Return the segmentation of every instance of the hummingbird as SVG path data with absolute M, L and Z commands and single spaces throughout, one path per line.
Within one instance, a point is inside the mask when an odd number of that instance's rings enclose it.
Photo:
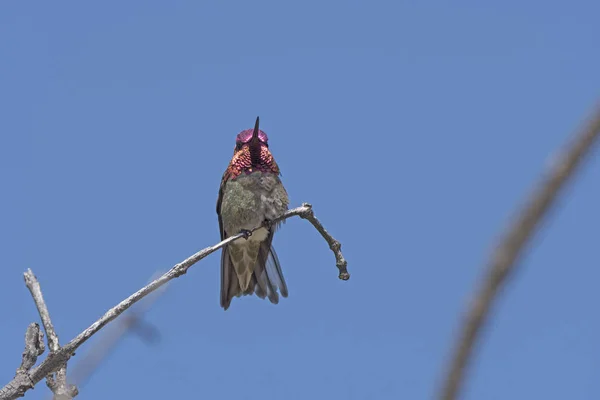
M 254 128 L 241 131 L 237 136 L 233 156 L 223 175 L 219 191 L 216 208 L 220 229 L 221 241 L 240 232 L 246 235 L 223 247 L 221 257 L 221 280 L 220 303 L 224 310 L 228 309 L 233 298 L 254 294 L 263 299 L 267 296 L 272 304 L 279 303 L 279 293 L 284 297 L 288 297 L 288 290 L 277 255 L 272 245 L 274 234 L 279 225 L 270 223 L 288 209 L 288 195 L 280 179 L 280 170 L 269 149 L 267 133 L 259 129 L 259 117 L 257 117 Z M 250 230 L 262 226 L 254 232 Z

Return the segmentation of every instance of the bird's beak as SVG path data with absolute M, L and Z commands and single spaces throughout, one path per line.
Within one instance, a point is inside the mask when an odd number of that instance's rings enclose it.
M 257 116 L 253 133 L 251 141 L 255 143 L 258 139 L 259 131 L 259 117 Z
M 261 144 L 259 138 L 259 117 L 257 117 L 251 140 L 249 142 L 249 147 L 251 159 L 253 164 L 257 164 L 260 162 L 261 150 Z

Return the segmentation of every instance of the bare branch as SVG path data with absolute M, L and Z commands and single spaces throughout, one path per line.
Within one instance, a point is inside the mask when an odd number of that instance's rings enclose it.
M 24 278 L 26 285 L 30 292 L 33 298 L 39 313 L 47 337 L 49 350 L 51 356 L 60 350 L 59 341 L 50 318 L 49 312 L 44 300 L 39 282 L 30 268 L 24 274 Z M 47 377 L 47 384 L 54 394 L 56 400 L 69 400 L 76 396 L 78 391 L 76 387 L 67 384 L 66 375 L 66 362 L 56 373 L 56 377 L 50 376 Z
M 27 329 L 25 337 L 25 349 L 23 353 L 21 366 L 18 369 L 23 372 L 29 371 L 35 364 L 39 355 L 43 354 L 45 347 L 43 339 L 44 335 L 37 323 L 31 323 Z
M 303 203 L 302 206 L 291 210 L 284 214 L 284 218 L 279 218 L 271 222 L 272 224 L 288 218 L 294 215 L 297 215 L 309 221 L 328 243 L 330 248 L 334 254 L 336 259 L 336 265 L 339 271 L 339 279 L 343 280 L 347 280 L 351 277 L 347 270 L 347 262 L 343 256 L 340 242 L 333 238 L 316 217 L 313 212 L 311 204 L 307 203 Z
M 137 302 L 171 280 L 185 274 L 190 267 L 212 253 L 232 242 L 245 236 L 245 233 L 240 233 L 224 240 L 213 246 L 207 247 L 174 266 L 167 272 L 130 296 L 109 310 L 98 320 L 57 351 L 52 353 L 38 366 L 31 371 L 29 375 L 30 379 L 29 386 L 14 379 L 0 390 L 0 400 L 11 400 L 20 397 L 23 393 L 48 375 L 55 372 L 63 367 L 76 349 L 84 343 L 93 335 Z M 327 241 L 336 257 L 336 264 L 340 272 L 339 278 L 343 280 L 349 279 L 349 275 L 346 269 L 346 261 L 341 252 L 341 246 L 323 227 L 313 214 L 311 206 L 306 203 L 299 207 L 288 211 L 272 222 L 274 223 L 282 221 L 294 216 L 299 216 L 309 220 Z M 255 232 L 260 226 L 251 230 Z
M 489 315 L 500 288 L 509 276 L 517 267 L 516 263 L 522 250 L 534 234 L 535 230 L 558 196 L 560 190 L 575 171 L 589 152 L 600 135 L 600 108 L 598 108 L 582 131 L 575 135 L 572 142 L 560 153 L 555 163 L 535 189 L 493 253 L 489 262 L 486 275 L 477 291 L 463 325 L 447 375 L 439 397 L 445 400 L 456 399 L 470 357 L 478 336 Z
M 40 284 L 30 268 L 24 274 L 24 278 L 26 285 L 30 292 L 33 298 L 40 316 L 45 331 L 47 336 L 49 350 L 52 352 L 58 351 L 59 347 L 59 342 L 50 318 L 49 312 L 46 305 L 42 294 Z
M 45 350 L 43 339 L 43 333 L 37 323 L 31 323 L 26 330 L 25 341 L 25 348 L 22 357 L 22 361 L 20 367 L 17 369 L 15 377 L 11 383 L 0 390 L 0 398 L 3 398 L 14 393 L 17 397 L 23 397 L 26 390 L 33 388 L 35 383 L 29 378 L 29 370 L 35 365 L 38 356 L 42 354 Z

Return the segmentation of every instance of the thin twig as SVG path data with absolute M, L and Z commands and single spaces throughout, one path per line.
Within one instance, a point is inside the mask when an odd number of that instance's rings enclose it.
M 28 269 L 24 274 L 24 278 L 26 285 L 30 292 L 33 298 L 40 316 L 47 337 L 50 356 L 56 353 L 60 350 L 59 340 L 52 323 L 49 312 L 43 297 L 40 285 L 32 270 Z M 69 400 L 76 396 L 78 392 L 76 387 L 67 384 L 66 371 L 66 363 L 56 372 L 55 376 L 47 375 L 47 384 L 54 394 L 56 400 Z
M 343 280 L 347 280 L 351 277 L 347 270 L 347 262 L 343 256 L 340 242 L 333 238 L 316 217 L 313 212 L 311 204 L 307 203 L 303 203 L 302 206 L 292 210 L 285 214 L 287 219 L 291 215 L 297 215 L 304 219 L 308 220 L 322 236 L 326 241 L 334 254 L 336 259 L 336 265 L 339 271 L 339 279 Z M 279 221 L 279 219 L 272 222 L 275 223 Z
M 456 400 L 465 371 L 479 333 L 489 317 L 490 311 L 501 287 L 509 276 L 517 267 L 517 261 L 521 252 L 535 232 L 536 228 L 557 198 L 561 188 L 574 173 L 585 157 L 591 150 L 595 141 L 600 137 L 600 108 L 598 108 L 582 131 L 575 135 L 572 142 L 560 153 L 555 163 L 532 193 L 493 253 L 489 262 L 486 274 L 476 293 L 465 320 L 439 397 L 445 400 Z
M 77 348 L 84 343 L 93 335 L 137 302 L 171 280 L 185 274 L 190 267 L 210 254 L 230 243 L 245 236 L 245 233 L 240 233 L 224 240 L 213 246 L 207 247 L 174 266 L 167 272 L 130 296 L 109 310 L 99 319 L 56 352 L 50 355 L 38 366 L 31 370 L 29 375 L 32 385 L 37 384 L 40 380 L 63 367 Z M 340 279 L 347 280 L 349 275 L 346 269 L 346 262 L 341 253 L 341 245 L 327 233 L 312 212 L 312 207 L 306 203 L 299 207 L 288 211 L 274 221 L 276 223 L 294 216 L 298 216 L 308 219 L 328 242 L 336 257 L 336 264 L 340 272 Z M 13 380 L 0 390 L 0 400 L 12 400 L 17 398 L 30 388 L 18 381 Z M 260 226 L 252 230 L 256 231 Z

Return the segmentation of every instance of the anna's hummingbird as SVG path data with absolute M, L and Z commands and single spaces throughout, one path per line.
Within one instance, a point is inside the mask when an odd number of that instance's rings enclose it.
M 257 117 L 254 129 L 244 130 L 237 135 L 233 156 L 222 178 L 216 208 L 220 228 L 221 240 L 241 232 L 247 233 L 265 222 L 269 222 L 281 215 L 288 209 L 289 202 L 287 193 L 279 178 L 280 170 L 269 149 L 267 134 L 259 129 L 259 118 Z M 283 297 L 287 297 L 288 292 L 277 255 L 272 245 L 273 236 L 277 226 L 268 223 L 248 236 L 237 239 L 223 248 L 221 259 L 221 306 L 227 311 L 233 297 L 256 294 L 260 298 L 268 297 L 271 303 L 277 304 L 279 300 L 278 289 Z

